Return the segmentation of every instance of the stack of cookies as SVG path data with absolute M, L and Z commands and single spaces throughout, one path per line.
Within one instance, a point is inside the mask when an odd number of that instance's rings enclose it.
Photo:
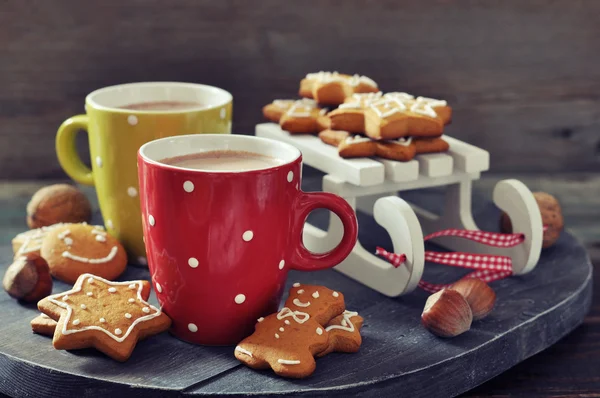
M 278 312 L 257 320 L 254 333 L 239 343 L 234 350 L 236 358 L 251 368 L 260 369 L 272 369 L 277 375 L 293 378 L 302 378 L 311 375 L 316 367 L 315 357 L 321 357 L 332 352 L 342 352 L 351 353 L 359 351 L 362 341 L 360 330 L 364 320 L 355 312 L 346 310 L 343 295 L 339 292 L 320 286 L 295 283 L 283 308 Z
M 423 97 L 418 97 L 402 92 L 382 93 L 375 82 L 366 76 L 340 74 L 336 72 L 309 73 L 300 83 L 299 95 L 305 98 L 298 100 L 276 100 L 263 108 L 263 115 L 269 120 L 279 123 L 282 129 L 294 134 L 319 134 L 320 139 L 327 144 L 336 146 L 341 157 L 348 158 L 376 156 L 399 161 L 409 161 L 417 154 L 444 152 L 448 150 L 449 144 L 441 138 L 445 126 L 451 122 L 452 111 L 446 101 Z

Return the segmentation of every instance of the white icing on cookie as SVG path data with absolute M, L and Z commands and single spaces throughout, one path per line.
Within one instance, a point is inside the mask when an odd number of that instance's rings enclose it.
M 411 105 L 410 110 L 412 112 L 425 115 L 433 118 L 437 117 L 437 114 L 429 104 L 425 102 L 421 102 L 417 101 L 415 103 Z
M 100 264 L 109 262 L 114 259 L 118 251 L 118 247 L 114 246 L 106 257 L 93 259 L 81 257 L 73 254 L 68 251 L 64 251 L 62 254 L 63 257 L 76 261 L 93 264 Z
M 392 143 L 408 147 L 412 142 L 412 137 L 403 137 L 396 140 L 392 141 Z
M 153 311 L 151 314 L 140 317 L 134 320 L 123 335 L 119 335 L 123 332 L 119 329 L 115 329 L 114 334 L 107 330 L 99 326 L 93 325 L 85 326 L 78 329 L 66 329 L 73 314 L 73 307 L 67 303 L 58 300 L 64 295 L 62 293 L 46 297 L 49 301 L 66 310 L 66 314 L 65 319 L 61 333 L 64 335 L 82 332 L 88 330 L 99 330 L 118 342 L 122 342 L 128 337 L 135 326 L 140 323 L 154 318 L 160 315 L 161 311 L 150 304 L 142 309 L 145 313 L 150 313 L 150 307 Z M 83 282 L 90 279 L 114 286 L 126 286 L 131 284 L 131 282 L 112 282 L 100 277 L 89 274 L 84 274 L 84 277 L 79 277 L 73 288 L 69 293 L 74 294 L 81 291 Z M 138 284 L 137 297 L 140 302 L 143 302 L 142 295 L 142 284 Z M 105 323 L 106 319 L 100 317 L 100 323 Z
M 305 302 L 307 303 L 302 302 L 297 298 L 296 297 L 293 301 L 293 304 L 300 307 L 306 307 L 310 306 L 311 303 L 309 302 Z
M 406 102 L 414 100 L 414 96 L 404 92 L 390 92 L 386 94 L 382 97 L 390 99 L 398 100 L 402 102 Z
M 239 346 L 236 346 L 235 351 L 241 352 L 243 354 L 247 355 L 251 357 L 253 357 L 253 353 Z
M 301 363 L 300 360 L 294 360 L 278 359 L 278 363 L 282 364 L 291 365 L 296 365 Z
M 371 142 L 371 139 L 369 138 L 358 135 L 354 135 L 356 136 L 347 137 L 345 140 L 345 143 L 348 144 L 356 144 L 366 142 Z
M 354 332 L 355 328 L 354 329 L 354 324 L 352 323 L 351 318 L 358 315 L 358 313 L 357 312 L 349 311 L 345 310 L 347 311 L 344 311 L 343 316 L 342 325 L 332 325 L 328 326 L 325 330 L 328 332 L 333 329 L 338 329 L 343 330 L 349 332 Z
M 277 107 L 281 109 L 285 110 L 292 106 L 296 100 L 275 99 L 272 104 Z
M 312 295 L 312 297 L 316 299 L 319 298 L 319 294 L 318 291 L 315 291 Z
M 280 320 L 288 317 L 292 317 L 294 321 L 295 321 L 300 324 L 301 324 L 305 323 L 311 317 L 307 313 L 299 311 L 293 311 L 289 308 L 287 307 L 283 307 L 277 315 L 277 319 Z
M 65 230 L 57 235 L 57 237 L 61 240 L 65 239 L 65 237 L 66 237 L 70 234 L 70 230 L 68 229 Z
M 362 109 L 363 105 L 359 102 L 348 102 L 346 103 L 340 104 L 338 107 L 338 109 Z

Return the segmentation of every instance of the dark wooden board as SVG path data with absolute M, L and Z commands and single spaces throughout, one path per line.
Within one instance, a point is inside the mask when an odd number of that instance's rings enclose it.
M 358 354 L 332 354 L 319 360 L 315 374 L 306 380 L 285 380 L 274 376 L 269 372 L 257 372 L 239 365 L 232 355 L 232 347 L 213 348 L 193 346 L 175 339 L 166 333 L 141 343 L 128 363 L 120 364 L 90 350 L 75 353 L 54 351 L 48 338 L 30 334 L 28 322 L 36 313 L 34 307 L 21 305 L 0 292 L 0 337 L 0 392 L 13 396 L 31 396 L 42 397 L 120 395 L 138 397 L 219 394 L 233 395 L 256 394 L 340 395 L 438 397 L 457 395 L 478 385 L 552 344 L 579 325 L 589 308 L 591 300 L 591 265 L 583 247 L 570 235 L 565 232 L 556 246 L 544 252 L 536 270 L 526 276 L 510 278 L 493 284 L 498 296 L 497 306 L 491 316 L 475 324 L 468 333 L 450 340 L 436 338 L 421 327 L 419 317 L 427 295 L 421 291 L 396 299 L 387 298 L 332 270 L 310 273 L 291 273 L 288 282 L 316 282 L 344 292 L 348 308 L 358 310 L 365 319 L 364 344 Z M 390 247 L 389 240 L 371 218 L 360 215 L 361 240 L 368 249 L 377 244 Z M 492 230 L 497 225 L 498 211 L 493 205 L 479 201 L 475 207 L 476 218 L 482 227 Z M 428 263 L 425 274 L 428 280 L 444 282 L 458 279 L 460 271 Z M 415 193 L 421 204 L 435 206 L 439 192 Z M 147 277 L 147 271 L 131 267 L 124 278 Z M 6 264 L 12 255 L 9 247 L 0 248 L 0 262 Z M 312 215 L 312 222 L 319 224 L 324 221 L 321 213 Z M 66 290 L 65 284 L 56 283 L 55 291 Z
M 250 134 L 261 119 L 261 107 L 275 98 L 291 97 L 296 94 L 299 79 L 309 71 L 336 70 L 369 75 L 386 91 L 405 91 L 448 99 L 454 109 L 454 120 L 447 133 L 490 151 L 494 172 L 518 171 L 545 172 L 595 171 L 600 164 L 600 97 L 600 45 L 599 2 L 594 0 L 466 1 L 414 0 L 329 0 L 306 2 L 227 0 L 179 0 L 173 3 L 162 0 L 44 1 L 0 1 L 0 178 L 48 178 L 64 176 L 53 152 L 55 130 L 66 117 L 83 112 L 84 95 L 106 85 L 148 80 L 178 80 L 213 84 L 231 91 L 234 96 L 234 132 Z

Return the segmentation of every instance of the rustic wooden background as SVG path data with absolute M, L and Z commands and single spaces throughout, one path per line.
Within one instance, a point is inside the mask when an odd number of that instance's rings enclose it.
M 279 0 L 254 1 L 146 0 L 106 0 L 94 2 L 75 0 L 0 0 L 0 179 L 52 178 L 64 176 L 53 153 L 55 130 L 65 118 L 83 111 L 83 99 L 88 92 L 103 86 L 134 81 L 169 80 L 200 82 L 220 86 L 234 93 L 234 132 L 251 133 L 254 125 L 261 120 L 260 107 L 272 99 L 294 96 L 300 78 L 309 71 L 335 70 L 368 75 L 377 80 L 384 91 L 400 90 L 447 99 L 455 109 L 454 123 L 447 132 L 492 151 L 492 171 L 571 172 L 600 170 L 600 1 L 500 0 L 476 1 L 390 0 L 374 1 L 340 0 L 283 2 Z

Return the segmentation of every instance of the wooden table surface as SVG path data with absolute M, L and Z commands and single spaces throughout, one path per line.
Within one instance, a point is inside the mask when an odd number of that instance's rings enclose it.
M 582 326 L 550 348 L 521 363 L 503 374 L 493 379 L 464 395 L 468 397 L 494 396 L 499 397 L 505 396 L 600 397 L 600 299 L 595 294 L 591 310 Z M 595 267 L 600 265 L 600 174 L 591 174 L 587 173 L 551 177 L 539 175 L 511 175 L 510 177 L 518 178 L 533 190 L 544 190 L 557 196 L 562 203 L 566 224 L 569 230 L 585 244 Z M 0 241 L 6 243 L 17 233 L 24 229 L 24 211 L 26 203 L 37 188 L 53 182 L 16 182 L 0 181 Z M 475 188 L 489 195 L 495 182 L 508 176 L 490 175 L 475 184 Z M 594 291 L 600 290 L 600 274 L 594 273 Z M 85 188 L 90 197 L 93 197 L 93 189 Z M 565 264 L 565 271 L 568 272 L 569 264 Z

